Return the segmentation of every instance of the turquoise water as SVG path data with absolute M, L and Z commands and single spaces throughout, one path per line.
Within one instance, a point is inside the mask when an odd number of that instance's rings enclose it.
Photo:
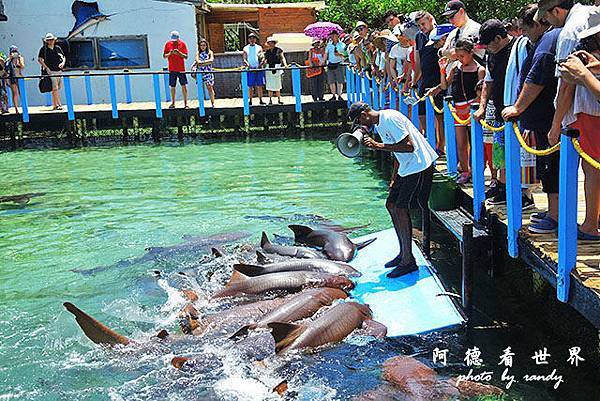
M 225 233 L 235 237 L 249 235 L 248 242 L 257 242 L 261 230 L 288 236 L 286 217 L 296 215 L 292 220 L 310 223 L 322 215 L 344 226 L 370 224 L 369 228 L 356 235 L 387 227 L 388 220 L 383 207 L 384 183 L 369 167 L 341 157 L 328 141 L 273 141 L 253 143 L 214 143 L 209 145 L 167 146 L 140 146 L 94 149 L 14 152 L 0 155 L 2 170 L 0 174 L 1 194 L 47 192 L 44 196 L 33 198 L 27 206 L 0 204 L 0 306 L 0 370 L 4 384 L 1 393 L 16 395 L 20 399 L 54 399 L 61 396 L 71 399 L 105 399 L 128 393 L 127 382 L 139 379 L 140 369 L 131 371 L 117 362 L 104 364 L 108 357 L 81 334 L 70 314 L 63 309 L 62 303 L 68 300 L 132 338 L 142 337 L 171 321 L 174 308 L 165 309 L 171 290 L 166 283 L 158 286 L 148 272 L 155 269 L 174 271 L 186 267 L 199 256 L 154 258 L 124 267 L 112 266 L 123 260 L 134 260 L 146 254 L 145 248 L 184 244 L 183 236 L 208 236 Z M 96 274 L 84 275 L 71 271 L 91 269 L 97 266 L 110 266 Z
M 343 159 L 328 141 L 300 140 L 190 144 L 183 146 L 138 146 L 92 149 L 28 151 L 0 154 L 0 195 L 46 192 L 26 205 L 0 204 L 0 400 L 248 400 L 279 399 L 270 390 L 284 379 L 289 381 L 292 400 L 345 400 L 381 384 L 381 362 L 398 354 L 416 355 L 427 362 L 434 346 L 449 347 L 453 361 L 460 362 L 470 341 L 459 333 L 439 333 L 383 342 L 357 337 L 319 353 L 283 361 L 275 359 L 262 366 L 249 363 L 220 339 L 195 340 L 164 346 L 150 339 L 160 329 L 177 332 L 176 313 L 185 302 L 178 291 L 191 285 L 176 272 L 192 273 L 205 291 L 216 290 L 228 278 L 231 263 L 245 253 L 239 244 L 257 244 L 261 231 L 288 236 L 287 223 L 334 224 L 349 226 L 369 225 L 355 232 L 356 236 L 390 227 L 384 204 L 387 185 L 371 161 Z M 89 342 L 61 303 L 70 301 L 124 335 L 149 346 L 141 348 L 106 349 Z M 502 336 L 490 330 L 478 345 L 495 353 L 483 355 L 493 368 L 498 351 L 511 344 L 521 344 L 529 353 L 533 350 L 526 341 L 536 327 Z M 516 385 L 507 399 L 540 400 L 571 399 L 557 396 L 544 385 Z M 201 371 L 191 374 L 177 371 L 168 364 L 173 355 L 201 355 L 206 358 Z M 457 256 L 442 248 L 433 258 L 456 271 Z M 221 262 L 205 256 L 212 244 L 224 247 L 229 255 Z M 591 382 L 583 382 L 576 400 L 592 399 L 594 392 L 585 390 Z M 456 376 L 469 370 L 454 362 L 444 374 Z M 572 394 L 565 383 L 563 394 Z M 161 278 L 155 277 L 154 270 L 162 271 Z

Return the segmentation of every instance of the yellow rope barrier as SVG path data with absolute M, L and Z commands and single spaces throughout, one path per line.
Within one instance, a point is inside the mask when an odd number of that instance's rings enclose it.
M 572 142 L 575 149 L 581 157 L 584 160 L 589 164 L 596 169 L 600 170 L 600 163 L 585 152 L 581 147 L 579 142 L 577 138 L 572 138 Z
M 469 118 L 464 120 L 459 117 L 456 112 L 456 110 L 451 103 L 448 102 L 448 107 L 454 119 L 458 124 L 466 126 L 466 125 L 470 125 L 470 123 L 471 119 Z
M 431 104 L 432 105 L 435 112 L 439 114 L 443 113 L 443 108 L 440 109 L 436 107 L 435 102 L 433 95 L 429 95 L 429 100 Z
M 480 122 L 483 128 L 485 128 L 490 131 L 495 132 L 499 132 L 504 130 L 505 126 L 506 125 L 503 125 L 499 127 L 494 127 L 488 124 L 485 120 L 481 120 Z
M 419 103 L 423 101 L 428 97 L 426 96 L 424 96 L 419 98 L 417 94 L 413 91 L 412 92 L 413 97 L 417 100 L 417 103 Z
M 532 154 L 536 156 L 546 156 L 558 151 L 560 147 L 560 142 L 551 147 L 547 149 L 542 150 L 538 150 L 534 149 L 527 145 L 523 137 L 517 124 L 513 122 L 514 131 L 517 138 L 522 148 L 528 153 Z

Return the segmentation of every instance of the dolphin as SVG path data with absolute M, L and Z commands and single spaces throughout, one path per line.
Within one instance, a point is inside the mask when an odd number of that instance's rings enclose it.
M 295 242 L 311 246 L 321 247 L 329 259 L 347 262 L 353 259 L 357 250 L 361 249 L 375 241 L 375 238 L 356 245 L 344 234 L 329 230 L 321 229 L 314 230 L 310 227 L 299 225 L 289 225 L 288 227 L 294 232 L 295 238 Z
M 249 264 L 234 264 L 233 269 L 247 276 L 254 277 L 269 274 L 283 272 L 306 271 L 325 273 L 336 275 L 342 275 L 352 277 L 357 277 L 362 274 L 351 266 L 345 263 L 341 263 L 328 260 L 306 259 L 293 259 L 280 262 L 263 265 L 262 266 Z
M 249 277 L 242 274 L 235 270 L 233 275 L 224 288 L 213 295 L 212 298 L 216 298 L 245 295 L 255 295 L 275 291 L 281 291 L 296 292 L 304 288 L 317 287 L 326 287 L 337 288 L 348 291 L 354 288 L 354 284 L 346 276 L 335 275 L 324 273 L 304 271 L 282 272 L 263 275 L 255 277 Z
M 266 233 L 262 232 L 261 244 L 261 248 L 267 253 L 273 254 L 277 254 L 283 256 L 288 256 L 296 258 L 306 258 L 323 259 L 325 256 L 321 253 L 313 249 L 305 247 L 290 246 L 273 244 L 270 242 Z
M 342 290 L 331 288 L 312 288 L 304 291 L 291 297 L 288 301 L 263 316 L 255 323 L 243 327 L 231 337 L 235 337 L 246 334 L 251 329 L 262 328 L 266 328 L 268 323 L 275 322 L 283 322 L 288 323 L 311 317 L 322 307 L 331 305 L 336 299 L 345 299 L 348 295 Z
M 318 347 L 324 345 L 340 342 L 355 330 L 366 326 L 365 322 L 372 321 L 372 313 L 369 307 L 355 302 L 346 302 L 335 306 L 313 321 L 305 325 L 298 325 L 282 322 L 272 322 L 267 324 L 275 340 L 277 353 L 280 354 L 295 350 Z M 385 337 L 387 330 L 381 323 L 375 322 L 371 327 L 369 334 L 381 338 Z

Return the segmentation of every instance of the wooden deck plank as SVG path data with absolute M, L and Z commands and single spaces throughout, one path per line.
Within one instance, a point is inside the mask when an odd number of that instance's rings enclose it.
M 532 188 L 532 192 L 535 204 L 535 208 L 523 211 L 523 227 L 520 232 L 520 236 L 540 252 L 542 258 L 552 261 L 556 265 L 558 262 L 558 237 L 553 234 L 542 235 L 532 234 L 527 231 L 527 227 L 531 214 L 537 211 L 543 211 L 547 210 L 547 200 L 546 196 L 541 189 L 541 185 L 537 185 Z M 581 241 L 578 244 L 578 253 L 576 266 L 574 270 L 574 274 L 584 285 L 592 290 L 600 297 L 600 243 Z M 585 201 L 583 184 L 584 180 L 583 172 L 580 167 L 579 173 L 578 192 L 578 222 L 582 223 L 585 217 Z M 497 214 L 502 223 L 507 224 L 506 206 L 493 206 L 486 205 L 486 209 Z M 442 172 L 446 171 L 446 163 L 445 159 L 440 159 L 437 163 L 437 169 Z M 471 197 L 473 196 L 472 185 L 462 186 L 462 190 Z M 490 182 L 491 177 L 488 170 L 486 170 L 486 184 Z

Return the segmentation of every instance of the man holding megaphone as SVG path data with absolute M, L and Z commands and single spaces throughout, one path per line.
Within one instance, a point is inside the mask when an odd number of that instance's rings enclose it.
M 363 132 L 362 141 L 364 146 L 375 150 L 393 152 L 395 157 L 392 178 L 389 187 L 389 193 L 386 203 L 386 207 L 391 217 L 400 245 L 400 253 L 392 260 L 386 263 L 385 267 L 394 268 L 386 277 L 394 278 L 419 270 L 412 252 L 412 225 L 409 213 L 410 208 L 419 208 L 423 211 L 427 210 L 427 206 L 433 178 L 434 163 L 438 156 L 435 151 L 409 119 L 399 112 L 391 109 L 378 111 L 372 110 L 365 102 L 356 102 L 351 105 L 348 116 L 353 123 L 364 127 L 357 129 Z M 375 127 L 377 134 L 382 138 L 382 143 L 376 141 L 367 134 L 371 127 Z

